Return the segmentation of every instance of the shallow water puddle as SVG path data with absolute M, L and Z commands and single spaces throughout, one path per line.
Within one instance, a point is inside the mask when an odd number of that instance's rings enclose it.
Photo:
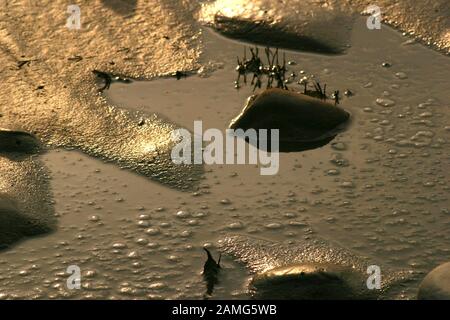
M 287 52 L 287 60 L 297 62 L 288 69 L 297 73 L 313 74 L 331 89 L 350 90 L 356 95 L 342 100 L 342 107 L 351 112 L 355 122 L 348 131 L 340 135 L 332 144 L 316 150 L 281 155 L 280 173 L 274 177 L 262 177 L 250 166 L 214 166 L 207 170 L 205 183 L 212 189 L 211 196 L 216 199 L 218 195 L 229 199 L 237 214 L 229 229 L 242 233 L 256 233 L 272 239 L 287 241 L 302 234 L 316 233 L 364 255 L 369 255 L 380 263 L 417 271 L 426 270 L 436 263 L 446 259 L 441 254 L 447 250 L 450 238 L 442 233 L 449 222 L 448 209 L 448 157 L 443 148 L 448 137 L 444 119 L 448 119 L 448 103 L 445 87 L 449 70 L 444 70 L 438 65 L 450 65 L 447 58 L 418 45 L 404 45 L 404 37 L 387 27 L 375 32 L 366 30 L 364 18 L 359 20 L 354 32 L 352 46 L 347 56 L 327 56 Z M 229 122 L 241 109 L 247 96 L 253 93 L 250 86 L 234 89 L 236 55 L 242 56 L 244 44 L 218 36 L 206 30 L 204 34 L 205 51 L 203 61 L 224 66 L 206 78 L 194 76 L 183 80 L 168 79 L 140 82 L 127 85 L 116 84 L 108 94 L 110 101 L 123 107 L 160 113 L 177 123 L 192 130 L 194 120 L 202 120 L 206 128 L 225 128 Z M 298 219 L 313 226 L 299 232 L 286 226 L 291 219 Z M 435 79 L 436 86 L 430 86 L 430 75 Z M 414 294 L 414 288 L 409 288 L 407 296 Z M 288 84 L 300 89 L 298 84 Z M 224 216 L 219 223 L 226 221 Z

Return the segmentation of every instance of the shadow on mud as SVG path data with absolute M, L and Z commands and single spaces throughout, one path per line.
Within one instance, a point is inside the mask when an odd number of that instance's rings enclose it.
M 55 229 L 56 221 L 49 182 L 47 169 L 37 158 L 38 153 L 42 150 L 40 143 L 33 135 L 25 132 L 0 129 L 0 250 L 5 249 L 26 238 L 45 234 Z
M 135 14 L 137 4 L 137 0 L 101 0 L 102 4 L 103 5 L 113 10 L 114 12 L 123 16 L 131 16 Z

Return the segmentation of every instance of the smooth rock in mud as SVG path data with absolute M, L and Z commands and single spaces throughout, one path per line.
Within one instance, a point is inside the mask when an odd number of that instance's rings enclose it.
M 366 283 L 366 276 L 349 267 L 333 264 L 311 263 L 303 263 L 278 267 L 256 275 L 253 278 L 250 285 L 256 299 L 290 299 L 294 298 L 309 299 L 318 299 L 322 300 L 331 299 L 351 299 L 360 298 L 372 299 L 376 298 L 376 294 L 372 290 L 367 290 Z
M 279 129 L 280 140 L 279 151 L 284 152 L 308 150 L 322 146 L 331 141 L 339 132 L 343 130 L 350 117 L 349 113 L 338 107 L 324 101 L 291 91 L 279 89 L 269 89 L 258 95 L 252 96 L 248 100 L 243 110 L 236 118 L 232 120 L 229 127 L 234 130 L 239 129 L 247 130 L 248 129 Z
M 418 295 L 418 299 L 423 300 L 450 300 L 450 261 L 439 266 L 434 269 L 425 277 L 420 286 Z
M 392 271 L 390 267 L 380 262 L 373 261 L 356 255 L 344 249 L 318 238 L 299 241 L 288 245 L 251 237 L 241 236 L 231 236 L 218 241 L 220 251 L 233 257 L 239 262 L 244 264 L 254 276 L 249 287 L 249 292 L 255 299 L 311 299 L 320 297 L 324 299 L 390 299 L 397 298 L 401 289 L 401 283 L 409 278 L 405 272 Z M 382 271 L 381 282 L 381 289 L 368 290 L 367 281 L 369 276 L 367 272 L 369 265 L 379 265 Z

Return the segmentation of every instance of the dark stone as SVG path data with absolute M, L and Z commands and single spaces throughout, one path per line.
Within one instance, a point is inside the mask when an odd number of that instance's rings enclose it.
M 230 122 L 230 128 L 235 130 L 240 129 L 246 130 L 251 129 L 279 129 L 280 139 L 279 151 L 284 152 L 290 152 L 301 151 L 320 147 L 330 142 L 339 132 L 343 130 L 351 115 L 344 110 L 336 106 L 319 99 L 291 91 L 279 89 L 268 89 L 262 93 L 249 98 L 246 105 L 241 113 L 234 119 Z
M 309 299 L 331 300 L 342 299 L 376 299 L 376 294 L 367 288 L 365 280 L 359 272 L 347 267 L 331 264 L 309 263 L 304 263 L 287 266 L 278 267 L 257 275 L 253 278 L 250 286 L 253 297 L 257 299 Z
M 423 300 L 450 300 L 450 262 L 442 264 L 434 269 L 425 277 L 420 286 L 418 295 L 418 299 Z

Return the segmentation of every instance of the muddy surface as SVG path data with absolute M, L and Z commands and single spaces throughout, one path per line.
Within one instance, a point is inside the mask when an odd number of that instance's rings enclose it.
M 341 104 L 354 118 L 352 126 L 323 148 L 281 155 L 279 175 L 261 177 L 256 166 L 218 165 L 206 166 L 198 176 L 195 167 L 175 167 L 168 157 L 167 135 L 173 128 L 184 127 L 193 130 L 193 120 L 202 120 L 205 128 L 225 129 L 233 117 L 240 112 L 253 87 L 234 88 L 236 56 L 242 56 L 244 43 L 222 38 L 201 27 L 196 20 L 200 4 L 189 1 L 156 1 L 150 6 L 140 2 L 81 2 L 83 30 L 75 32 L 64 27 L 67 14 L 59 9 L 67 5 L 61 1 L 47 2 L 45 11 L 32 1 L 2 1 L 0 25 L 0 74 L 4 82 L 0 90 L 0 126 L 12 129 L 23 129 L 37 135 L 47 147 L 63 147 L 80 150 L 51 150 L 38 156 L 48 169 L 58 227 L 46 236 L 16 243 L 12 248 L 0 252 L 0 298 L 203 298 L 206 288 L 201 272 L 205 258 L 202 246 L 206 244 L 217 257 L 217 241 L 236 234 L 261 238 L 295 249 L 299 240 L 326 239 L 358 257 L 365 257 L 385 270 L 411 271 L 414 279 L 391 298 L 414 298 L 423 275 L 447 259 L 450 241 L 448 142 L 450 132 L 448 83 L 450 64 L 448 57 L 411 41 L 409 37 L 387 27 L 374 31 L 367 30 L 364 19 L 355 18 L 347 54 L 334 56 L 287 51 L 287 59 L 296 62 L 288 67 L 298 75 L 313 76 L 334 89 L 351 90 L 355 96 L 342 98 Z M 404 14 L 409 2 L 403 1 L 387 14 L 402 30 L 416 30 L 417 39 L 436 41 L 435 47 L 448 52 L 448 32 L 445 1 L 426 2 L 416 13 Z M 250 298 L 247 286 L 253 270 L 224 254 L 222 271 L 213 298 Z M 13 181 L 8 172 L 20 172 L 28 179 L 42 176 L 35 173 L 41 165 L 6 158 L 2 162 L 2 181 Z M 93 69 L 152 81 L 117 82 L 101 95 L 97 90 L 104 84 L 91 73 Z M 9 211 L 27 215 L 26 205 L 38 203 L 41 210 L 48 187 L 28 181 L 27 186 L 38 185 L 39 193 L 27 191 L 26 195 L 39 195 L 39 201 L 27 201 L 15 211 L 7 200 L 2 202 Z M 69 290 L 66 286 L 68 265 L 79 265 L 82 271 L 82 290 Z M 18 199 L 27 187 L 17 183 L 17 189 L 7 186 L 8 199 Z M 179 69 L 191 75 L 178 80 L 170 75 Z M 287 86 L 301 89 L 296 78 Z
M 355 19 L 361 13 L 368 14 L 372 12 L 369 7 L 376 4 L 368 0 L 346 1 L 330 0 L 326 1 L 308 0 L 273 1 L 267 0 L 248 1 L 238 0 L 218 0 L 203 5 L 199 15 L 199 19 L 223 34 L 238 39 L 245 39 L 255 43 L 263 43 L 272 42 L 273 46 L 332 54 L 345 52 L 347 47 L 351 46 L 350 37 Z M 450 4 L 446 0 L 434 1 L 422 1 L 418 3 L 412 0 L 393 1 L 385 0 L 376 3 L 379 8 L 382 21 L 396 27 L 413 38 L 439 50 L 446 54 L 450 54 Z
M 67 8 L 65 1 L 46 2 L 32 1 L 3 1 L 1 2 L 0 33 L 0 60 L 2 65 L 1 76 L 5 83 L 0 96 L 1 112 L 0 125 L 7 128 L 21 129 L 35 134 L 49 146 L 80 149 L 89 154 L 134 170 L 164 184 L 180 189 L 192 189 L 202 169 L 186 166 L 174 166 L 170 160 L 171 141 L 170 134 L 176 125 L 151 113 L 139 115 L 128 113 L 106 103 L 96 90 L 102 86 L 101 79 L 97 79 L 92 70 L 108 71 L 137 78 L 148 78 L 155 74 L 168 73 L 181 69 L 190 69 L 195 67 L 200 45 L 195 39 L 197 31 L 193 24 L 193 17 L 187 3 L 180 3 L 176 8 L 184 13 L 175 19 L 173 4 L 167 1 L 158 2 L 154 5 L 128 4 L 118 0 L 118 10 L 113 3 L 106 5 L 99 1 L 79 3 L 82 13 L 82 28 L 78 30 L 67 29 L 65 25 L 68 14 L 60 8 Z
M 411 273 L 384 269 L 380 290 L 367 290 L 367 271 L 372 265 L 369 259 L 357 256 L 343 249 L 316 237 L 303 239 L 302 241 L 292 241 L 289 245 L 277 243 L 252 237 L 231 236 L 219 241 L 220 249 L 231 255 L 244 264 L 255 274 L 250 285 L 252 295 L 259 299 L 319 299 L 395 299 L 399 293 L 402 283 L 404 287 L 413 277 Z M 291 277 L 292 273 L 298 276 Z M 295 271 L 296 267 L 301 271 Z

